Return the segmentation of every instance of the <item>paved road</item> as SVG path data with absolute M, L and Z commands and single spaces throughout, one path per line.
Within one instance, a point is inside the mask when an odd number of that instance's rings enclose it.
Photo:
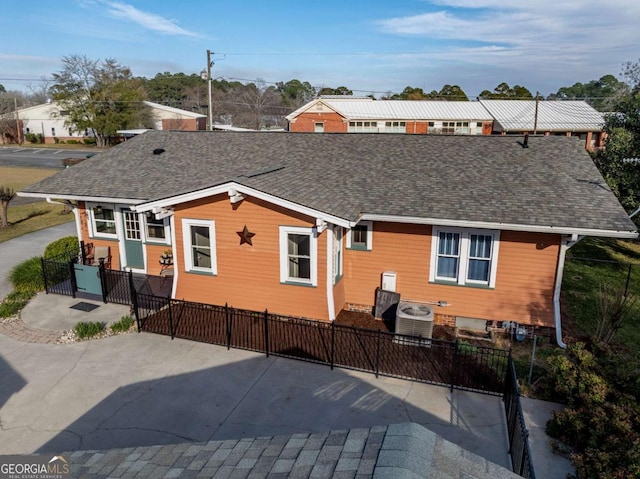
M 68 149 L 21 147 L 16 146 L 10 147 L 0 147 L 0 166 L 7 166 L 37 167 L 46 168 L 62 168 L 61 160 L 65 158 L 83 158 L 90 154 L 98 152 L 94 149 Z

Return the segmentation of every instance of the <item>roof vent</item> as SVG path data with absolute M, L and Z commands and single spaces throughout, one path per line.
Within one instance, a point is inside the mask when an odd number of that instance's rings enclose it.
M 165 152 L 165 149 L 161 148 L 157 148 L 153 150 L 153 154 L 156 155 L 160 155 Z
M 523 148 L 529 148 L 528 143 L 529 135 L 527 134 L 525 134 L 523 144 L 522 143 Z

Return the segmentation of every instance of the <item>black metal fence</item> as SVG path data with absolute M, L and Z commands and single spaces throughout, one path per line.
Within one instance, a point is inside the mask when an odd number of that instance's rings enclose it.
M 172 278 L 140 274 L 129 271 L 112 270 L 105 267 L 104 263 L 100 263 L 95 268 L 100 280 L 101 291 L 100 296 L 105 303 L 114 303 L 128 305 L 133 303 L 133 291 L 146 293 L 163 294 L 171 291 Z M 43 277 L 46 293 L 52 293 L 75 297 L 79 291 L 75 265 L 87 265 L 87 251 L 92 249 L 92 245 L 82 243 L 79 251 L 74 250 L 49 258 L 41 258 Z
M 535 476 L 531 452 L 528 439 L 529 434 L 525 424 L 515 366 L 510 356 L 505 379 L 504 400 L 509 442 L 509 451 L 512 461 L 513 471 L 526 478 L 535 479 Z
M 53 293 L 75 297 L 75 292 L 77 289 L 75 284 L 74 265 L 78 260 L 77 251 L 69 251 L 56 256 L 47 258 L 42 257 L 41 262 L 44 284 L 46 293 Z
M 261 312 L 177 300 L 136 292 L 133 305 L 140 330 L 235 348 L 250 350 L 317 363 L 369 372 L 379 375 L 401 378 L 495 395 L 502 395 L 509 356 L 508 351 L 482 346 L 474 346 L 464 343 L 420 338 L 311 320 L 273 315 L 267 311 Z

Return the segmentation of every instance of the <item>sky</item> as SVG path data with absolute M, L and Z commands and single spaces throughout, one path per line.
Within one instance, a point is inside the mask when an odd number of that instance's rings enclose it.
M 8 90 L 35 90 L 62 67 L 61 57 L 82 54 L 93 60 L 112 58 L 131 69 L 135 76 L 153 77 L 160 72 L 196 74 L 206 67 L 208 49 L 213 52 L 212 76 L 231 80 L 277 82 L 298 79 L 319 87 L 345 86 L 361 95 L 400 92 L 407 86 L 418 87 L 426 91 L 440 90 L 444 84 L 460 85 L 471 99 L 503 82 L 546 95 L 577 82 L 589 82 L 609 73 L 619 77 L 623 64 L 640 60 L 640 1 L 634 0 L 454 0 L 242 0 L 39 0 L 29 3 L 0 0 L 0 83 Z

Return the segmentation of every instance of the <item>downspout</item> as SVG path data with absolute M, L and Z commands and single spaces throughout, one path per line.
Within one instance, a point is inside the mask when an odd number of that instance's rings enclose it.
M 559 347 L 566 348 L 567 346 L 562 339 L 560 300 L 560 296 L 566 255 L 566 251 L 583 238 L 575 234 L 572 234 L 569 240 L 562 239 L 558 258 L 558 262 L 553 301 L 554 307 L 554 316 L 556 336 L 556 341 Z
M 50 204 L 54 204 L 66 206 L 71 207 L 74 215 L 76 227 L 76 232 L 79 243 L 82 239 L 81 227 L 79 214 L 77 205 L 68 200 L 63 201 L 65 202 L 55 201 L 50 198 L 52 197 L 46 197 L 46 202 Z
M 326 249 L 327 262 L 326 267 L 326 282 L 327 298 L 328 316 L 329 320 L 333 322 L 335 319 L 335 304 L 333 290 L 333 270 L 332 272 L 333 264 L 333 226 L 327 226 L 326 231 L 327 232 L 326 239 L 327 246 Z
M 176 236 L 175 219 L 175 215 L 172 215 L 169 217 L 170 221 L 170 229 L 171 235 L 173 263 L 173 267 L 174 273 L 172 279 L 172 287 L 171 298 L 176 299 L 176 295 L 179 271 L 178 262 Z

